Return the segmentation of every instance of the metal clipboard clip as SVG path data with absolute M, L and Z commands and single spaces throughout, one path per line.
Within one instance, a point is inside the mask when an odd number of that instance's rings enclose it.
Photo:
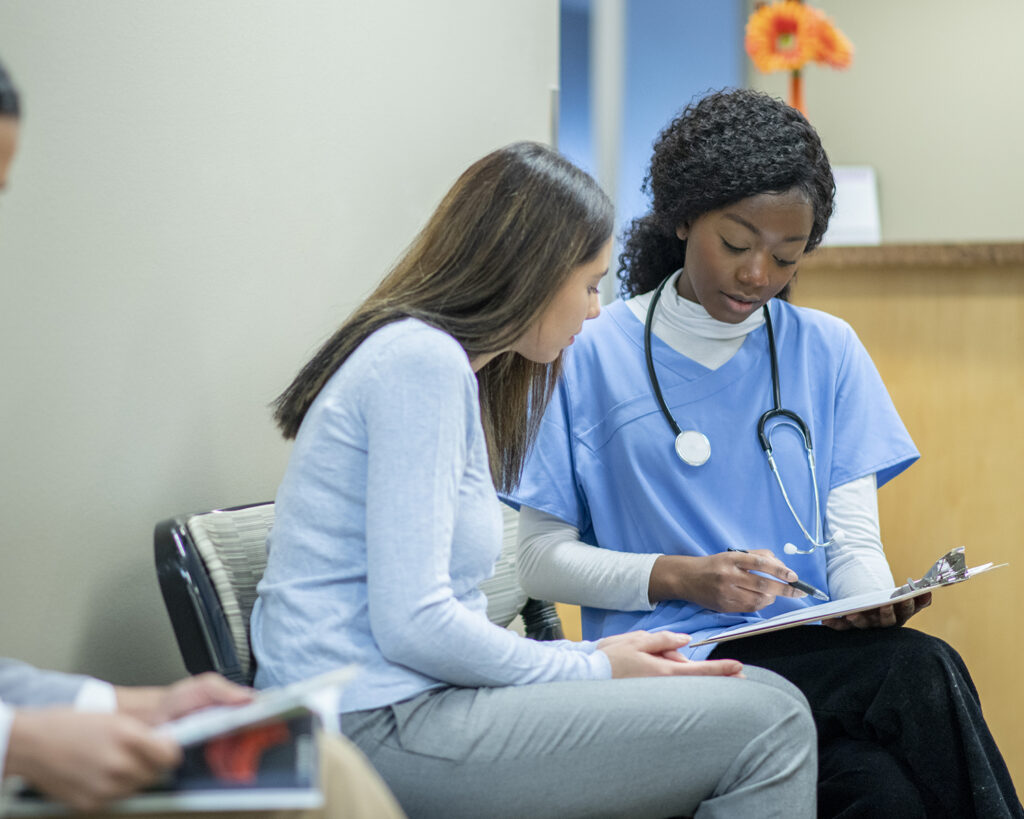
M 907 583 L 894 591 L 891 597 L 896 597 L 906 593 L 950 584 L 966 580 L 969 575 L 966 563 L 965 552 L 965 547 L 961 546 L 950 550 L 937 561 L 932 566 L 921 579 L 915 580 L 908 578 Z

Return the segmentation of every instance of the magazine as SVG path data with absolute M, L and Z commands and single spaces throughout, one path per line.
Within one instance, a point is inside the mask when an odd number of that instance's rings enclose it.
M 324 804 L 320 787 L 317 738 L 322 728 L 321 712 L 338 712 L 337 701 L 342 685 L 356 673 L 355 667 L 348 666 L 305 681 L 259 693 L 251 703 L 235 707 L 212 707 L 161 725 L 156 730 L 174 738 L 184 747 L 184 762 L 159 783 L 131 797 L 114 802 L 103 813 L 140 813 L 208 811 L 251 811 L 318 808 Z M 68 814 L 70 809 L 13 779 L 6 780 L 0 799 L 0 815 L 14 817 Z

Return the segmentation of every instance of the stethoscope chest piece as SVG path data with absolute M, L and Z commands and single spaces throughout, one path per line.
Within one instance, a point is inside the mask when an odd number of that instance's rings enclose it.
M 682 430 L 675 438 L 675 452 L 684 463 L 694 467 L 700 466 L 707 462 L 711 453 L 710 441 L 705 434 L 695 430 Z
M 655 372 L 651 340 L 653 319 L 655 308 L 663 290 L 670 277 L 664 279 L 655 291 L 649 305 L 644 330 L 644 354 L 653 394 L 663 415 L 676 435 L 674 445 L 675 451 L 680 460 L 690 466 L 699 467 L 709 460 L 711 452 L 710 442 L 706 435 L 696 430 L 682 430 L 676 422 L 665 401 Z
M 811 434 L 807 425 L 795 412 L 782 408 L 778 369 L 778 360 L 770 310 L 766 303 L 762 308 L 769 350 L 773 403 L 773 407 L 761 416 L 757 425 L 758 438 L 786 505 L 802 533 L 810 545 L 809 549 L 801 550 L 791 543 L 786 543 L 783 550 L 787 554 L 809 554 L 818 549 L 845 542 L 845 534 L 836 528 L 828 540 L 823 539 L 823 524 Z M 780 423 L 795 426 L 803 436 L 813 491 L 813 503 L 815 530 L 813 535 L 805 526 L 790 500 L 772 453 L 769 422 L 776 420 Z M 664 279 L 655 290 L 648 307 L 644 330 L 644 354 L 652 391 L 662 414 L 675 435 L 674 448 L 680 460 L 690 466 L 699 467 L 709 460 L 711 452 L 709 439 L 701 432 L 694 430 L 682 430 L 673 416 L 663 396 L 655 370 L 652 348 L 652 329 L 655 307 L 671 276 Z

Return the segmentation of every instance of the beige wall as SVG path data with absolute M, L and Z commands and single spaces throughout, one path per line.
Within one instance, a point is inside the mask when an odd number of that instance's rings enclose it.
M 1019 42 L 1024 26 L 1024 4 L 1018 0 L 898 0 L 812 0 L 812 4 L 824 10 L 853 42 L 856 49 L 853 65 L 844 72 L 813 64 L 805 72 L 805 90 L 809 119 L 818 129 L 834 164 L 872 164 L 878 173 L 883 242 L 1024 240 L 1021 194 L 1024 189 L 1024 53 Z M 750 85 L 786 97 L 787 77 L 781 73 L 762 75 L 750 67 Z
M 272 498 L 289 450 L 272 428 L 267 406 L 316 346 L 372 285 L 409 240 L 456 175 L 477 156 L 515 139 L 549 139 L 551 88 L 557 84 L 557 4 L 552 0 L 517 3 L 304 0 L 300 2 L 169 0 L 0 0 L 0 53 L 24 92 L 23 146 L 0 204 L 0 341 L 3 381 L 0 400 L 0 652 L 59 669 L 88 671 L 126 682 L 167 680 L 183 672 L 155 581 L 150 533 L 156 520 L 172 514 Z

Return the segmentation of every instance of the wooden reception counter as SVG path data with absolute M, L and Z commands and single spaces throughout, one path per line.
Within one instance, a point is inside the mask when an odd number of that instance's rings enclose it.
M 921 575 L 937 557 L 953 546 L 965 545 L 969 564 L 1008 562 L 1010 567 L 936 594 L 932 607 L 914 618 L 912 625 L 950 641 L 962 654 L 975 677 L 986 714 L 1019 789 L 1024 789 L 1024 700 L 1019 693 L 1024 669 L 1024 376 L 1024 243 L 888 245 L 873 247 L 822 248 L 804 259 L 792 296 L 793 302 L 822 309 L 848 320 L 868 348 L 923 458 L 879 492 L 883 541 L 898 583 Z
M 805 270 L 816 269 L 885 268 L 894 269 L 908 267 L 957 268 L 985 266 L 1011 266 L 1024 267 L 1024 242 L 1018 243 L 925 244 L 896 244 L 865 247 L 823 247 L 808 256 L 802 265 Z

